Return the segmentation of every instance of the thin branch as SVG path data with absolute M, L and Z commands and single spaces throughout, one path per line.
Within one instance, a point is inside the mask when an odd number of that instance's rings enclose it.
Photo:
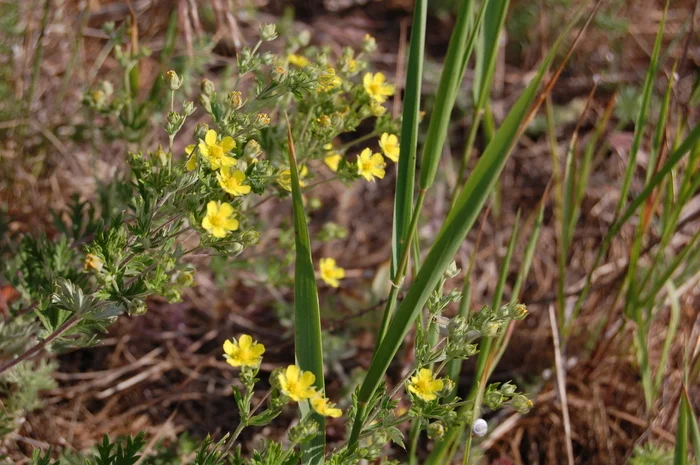
M 78 315 L 74 315 L 63 323 L 59 328 L 42 341 L 34 346 L 18 357 L 0 366 L 0 374 L 1 374 L 20 363 L 29 359 L 36 355 L 46 346 L 52 342 L 74 326 L 80 321 Z

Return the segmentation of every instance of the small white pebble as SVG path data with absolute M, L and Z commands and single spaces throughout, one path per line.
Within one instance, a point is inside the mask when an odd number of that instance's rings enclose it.
M 475 435 L 479 437 L 481 437 L 485 436 L 488 430 L 488 425 L 487 423 L 484 419 L 480 418 L 474 422 L 472 430 Z

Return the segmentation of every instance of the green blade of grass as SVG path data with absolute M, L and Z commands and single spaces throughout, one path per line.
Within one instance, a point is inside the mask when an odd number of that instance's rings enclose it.
M 415 207 L 411 213 L 411 220 L 407 230 L 402 238 L 405 245 L 409 245 L 413 241 L 423 203 L 428 189 L 432 184 L 445 140 L 450 116 L 455 102 L 457 90 L 465 72 L 466 64 L 473 49 L 479 26 L 483 17 L 488 0 L 483 3 L 476 24 L 470 28 L 472 7 L 472 0 L 466 0 L 460 8 L 456 26 L 452 33 L 445 63 L 438 90 L 436 107 L 438 111 L 431 116 L 427 139 L 423 149 L 420 188 Z M 382 340 L 387 330 L 389 322 L 394 312 L 399 289 L 406 272 L 409 254 L 408 246 L 398 255 L 397 263 L 393 279 L 393 285 L 388 297 L 378 335 L 378 342 Z M 429 182 L 425 182 L 424 173 L 431 173 Z M 467 38 L 471 28 L 471 36 Z M 392 254 L 392 266 L 394 261 Z
M 676 288 L 671 281 L 666 284 L 670 303 L 670 315 L 669 322 L 666 329 L 666 333 L 663 347 L 654 381 L 655 387 L 655 391 L 659 392 L 666 370 L 666 364 L 673 344 L 680 320 L 680 305 Z
M 671 154 L 664 165 L 651 179 L 640 193 L 636 197 L 620 217 L 611 227 L 609 231 L 606 235 L 606 239 L 609 240 L 617 234 L 623 226 L 632 216 L 641 205 L 652 193 L 664 179 L 668 174 L 689 151 L 694 148 L 700 138 L 700 125 L 696 125 L 686 138 Z
M 506 14 L 508 10 L 509 0 L 493 0 L 486 6 L 483 27 L 478 39 L 473 87 L 472 86 L 474 104 L 470 128 L 460 162 L 452 200 L 453 204 L 465 176 L 467 167 L 473 148 L 481 121 L 482 115 L 489 114 L 487 106 L 489 100 L 498 53 L 501 31 L 505 22 Z
M 522 117 L 523 123 L 527 123 L 541 105 L 562 71 L 564 65 L 571 56 L 576 45 L 580 40 L 596 13 L 601 1 L 595 5 L 573 43 L 570 47 L 563 62 L 559 67 L 535 103 Z M 455 452 L 457 448 L 457 441 L 463 432 L 463 428 L 452 428 L 435 446 L 433 450 L 425 461 L 423 465 L 435 465 L 450 461 L 445 458 L 450 451 Z M 583 13 L 585 8 L 585 3 L 579 7 L 553 45 L 538 71 L 538 75 L 532 80 L 541 82 L 543 76 L 549 69 L 554 58 L 562 43 Z M 475 176 L 480 176 L 479 168 L 484 158 L 491 148 L 501 143 L 501 133 L 511 112 L 502 125 L 494 135 L 481 158 L 477 164 L 462 192 L 461 197 L 470 185 Z M 466 414 L 470 407 L 468 402 L 458 413 L 462 415 Z M 516 103 L 520 103 L 520 98 Z M 521 127 L 519 131 L 525 129 Z
M 696 465 L 700 465 L 700 426 L 698 425 L 698 421 L 693 411 L 692 410 L 690 401 L 688 397 L 687 391 L 684 386 L 683 393 L 683 398 L 685 402 L 688 407 L 688 421 L 690 428 L 690 433 Z
M 423 152 L 419 185 L 422 190 L 426 190 L 433 184 L 447 135 L 448 127 L 452 110 L 454 106 L 459 86 L 463 78 L 466 65 L 473 50 L 478 36 L 478 31 L 485 15 L 489 0 L 485 0 L 481 5 L 477 20 L 471 28 L 469 26 L 473 0 L 464 0 L 460 8 L 455 26 L 448 47 L 446 58 L 437 93 L 435 104 L 436 112 L 431 117 Z
M 534 254 L 543 223 L 544 209 L 546 205 L 545 201 L 548 195 L 548 191 L 546 191 L 541 200 L 540 206 L 535 217 L 531 235 L 526 246 L 520 269 L 513 288 L 510 302 L 515 303 L 518 301 L 523 284 L 529 273 L 534 256 Z M 492 362 L 489 376 L 489 378 L 500 361 L 508 345 L 512 333 L 511 328 L 516 323 L 511 321 L 508 328 L 500 334 L 495 347 L 496 352 Z
M 291 129 L 287 119 L 290 170 L 291 176 L 292 198 L 295 238 L 294 317 L 294 335 L 296 360 L 302 370 L 312 372 L 316 378 L 315 386 L 320 392 L 324 392 L 324 376 L 322 339 L 319 302 L 309 236 L 297 169 L 296 158 Z M 314 412 L 311 412 L 315 421 L 319 424 L 319 433 L 310 441 L 302 445 L 303 463 L 315 465 L 323 463 L 325 444 L 325 425 L 324 418 Z M 299 403 L 303 415 L 309 414 L 309 407 L 304 403 Z
M 676 442 L 674 450 L 674 456 L 673 465 L 687 465 L 688 453 L 688 431 L 689 417 L 693 415 L 687 398 L 685 395 L 685 388 L 683 387 L 679 406 L 676 436 Z
M 476 58 L 473 88 L 473 96 L 475 101 L 484 103 L 476 106 L 483 108 L 483 104 L 487 101 L 492 86 L 499 46 L 501 32 L 505 22 L 510 0 L 491 0 L 488 5 L 486 11 L 482 30 L 478 40 Z
M 401 152 L 398 164 L 398 169 L 394 202 L 394 225 L 392 241 L 392 276 L 395 275 L 403 249 L 411 219 L 413 202 L 418 134 L 421 89 L 424 57 L 425 35 L 427 16 L 427 0 L 416 0 L 414 9 L 404 96 L 400 144 Z
M 536 75 L 513 106 L 477 164 L 473 172 L 449 213 L 420 270 L 390 324 L 384 337 L 376 350 L 363 383 L 358 394 L 357 411 L 349 442 L 350 451 L 356 446 L 365 416 L 366 404 L 375 392 L 408 331 L 472 226 L 481 210 L 517 139 L 546 72 L 550 67 L 558 48 L 556 45 L 545 59 Z
M 631 185 L 632 177 L 636 167 L 636 158 L 639 150 L 646 125 L 646 120 L 651 100 L 655 78 L 658 68 L 660 51 L 664 33 L 666 18 L 670 1 L 671 0 L 667 0 L 659 27 L 657 33 L 649 67 L 646 74 L 642 92 L 642 99 L 639 112 L 635 122 L 635 131 L 627 162 L 626 168 L 618 202 L 615 212 L 615 217 L 621 211 L 627 200 L 627 196 Z
M 626 223 L 634 214 L 637 210 L 663 181 L 666 177 L 683 158 L 689 151 L 694 150 L 700 139 L 700 125 L 696 125 L 671 154 L 664 165 L 657 172 L 646 185 L 643 190 L 639 193 L 623 213 L 614 221 L 600 246 L 595 260 L 590 272 L 588 273 L 584 287 L 579 296 L 572 312 L 572 315 L 566 326 L 563 337 L 566 338 L 587 297 L 591 287 L 593 273 L 598 267 L 612 240 Z

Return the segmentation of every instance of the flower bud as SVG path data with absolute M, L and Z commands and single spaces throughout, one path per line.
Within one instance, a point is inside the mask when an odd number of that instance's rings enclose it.
M 152 158 L 160 163 L 161 166 L 167 166 L 168 163 L 170 159 L 170 154 L 165 152 L 160 145 L 159 145 L 157 149 L 153 154 Z
M 523 304 L 517 304 L 513 306 L 511 310 L 510 315 L 513 319 L 520 320 L 524 319 L 528 314 L 528 312 L 527 307 Z
M 287 71 L 282 67 L 278 66 L 274 68 L 273 68 L 271 72 L 271 77 L 273 82 L 277 83 L 281 83 L 285 78 L 287 75 Z
M 242 97 L 242 93 L 239 91 L 232 91 L 227 95 L 226 100 L 227 104 L 229 105 L 234 109 L 240 109 L 243 104 Z
M 204 139 L 206 134 L 209 129 L 208 125 L 205 123 L 200 123 L 195 127 L 194 134 L 195 139 Z
M 498 321 L 485 321 L 480 330 L 483 337 L 493 337 L 497 336 L 501 328 L 501 323 Z
M 171 111 L 169 111 L 167 117 L 167 121 L 170 125 L 174 125 L 174 126 L 178 125 L 178 124 L 180 120 L 180 116 L 177 112 Z
M 91 98 L 95 108 L 99 110 L 99 109 L 103 108 L 106 102 L 106 96 L 104 92 L 104 91 L 98 89 L 91 92 L 90 95 Z
M 273 63 L 275 59 L 275 55 L 270 52 L 266 52 L 264 53 L 263 53 L 260 59 L 261 59 L 262 64 L 267 65 L 269 65 Z
M 372 101 L 370 105 L 370 112 L 373 116 L 378 117 L 383 116 L 386 112 L 386 108 L 381 104 L 377 102 L 373 101 Z
M 86 272 L 91 269 L 99 273 L 103 269 L 104 263 L 102 259 L 96 255 L 92 254 L 87 254 L 84 263 L 84 268 Z
M 504 383 L 500 388 L 500 391 L 504 396 L 508 397 L 512 397 L 516 392 L 517 387 L 509 382 Z
M 447 426 L 452 427 L 460 425 L 461 423 L 458 413 L 453 410 L 449 410 L 443 415 L 442 419 Z
M 501 407 L 505 399 L 503 395 L 500 391 L 491 390 L 487 390 L 484 394 L 483 402 L 486 406 L 492 410 L 496 410 Z
M 270 124 L 271 120 L 268 114 L 264 113 L 260 113 L 256 115 L 255 121 L 255 125 L 259 128 L 265 127 L 266 126 Z
M 462 316 L 458 316 L 451 319 L 448 324 L 447 327 L 449 334 L 450 339 L 460 340 L 465 338 L 469 330 L 469 325 L 466 319 Z
M 250 230 L 245 232 L 241 235 L 241 239 L 244 244 L 248 245 L 252 245 L 258 243 L 260 237 L 260 233 L 258 231 Z
M 182 80 L 177 74 L 174 70 L 170 70 L 165 73 L 164 78 L 165 81 L 171 91 L 178 90 L 182 84 Z
M 135 299 L 128 303 L 127 313 L 132 316 L 137 315 L 144 315 L 147 311 L 147 305 L 143 300 L 139 299 Z
M 479 417 L 474 423 L 472 427 L 472 431 L 474 435 L 478 437 L 482 437 L 485 436 L 488 431 L 488 426 L 487 422 L 483 419 Z
M 443 387 L 438 393 L 439 397 L 444 397 L 452 393 L 456 386 L 454 382 L 449 378 L 444 378 L 443 381 Z
M 522 394 L 517 394 L 512 397 L 511 401 L 511 405 L 513 409 L 520 413 L 527 413 L 533 406 L 533 402 L 524 395 Z
M 178 285 L 185 287 L 191 287 L 194 283 L 194 270 L 185 270 L 177 273 L 175 280 Z
M 445 425 L 441 422 L 437 421 L 437 422 L 430 423 L 427 429 L 427 434 L 430 439 L 440 439 L 444 436 L 445 432 Z
M 244 157 L 248 158 L 248 159 L 257 157 L 262 151 L 260 144 L 256 140 L 250 139 L 247 143 L 244 149 Z
M 368 53 L 370 53 L 376 50 L 377 46 L 376 39 L 369 34 L 366 34 L 363 41 L 362 46 L 363 50 Z
M 208 97 L 212 96 L 215 91 L 215 87 L 214 83 L 210 80 L 205 78 L 201 82 L 200 86 L 201 92 L 203 95 Z
M 308 45 L 310 41 L 311 37 L 309 30 L 305 29 L 300 32 L 299 32 L 297 36 L 297 40 L 302 47 L 304 47 Z
M 317 434 L 318 430 L 318 423 L 312 419 L 308 419 L 303 421 L 297 425 L 291 428 L 289 432 L 288 437 L 291 442 L 295 444 L 301 444 L 307 442 L 313 438 Z
M 261 26 L 259 31 L 261 40 L 266 41 L 271 41 L 277 38 L 278 36 L 276 29 L 276 24 L 265 24 Z
M 183 105 L 183 113 L 187 116 L 189 116 L 194 113 L 195 109 L 194 103 L 190 101 L 186 101 Z
M 450 279 L 456 276 L 460 271 L 460 270 L 457 266 L 455 261 L 453 259 L 443 273 L 443 277 L 446 279 Z

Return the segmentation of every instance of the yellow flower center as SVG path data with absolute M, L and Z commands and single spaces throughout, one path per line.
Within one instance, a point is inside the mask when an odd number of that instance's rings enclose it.
M 362 171 L 365 172 L 370 172 L 373 168 L 374 165 L 373 164 L 371 160 L 367 160 L 369 161 L 362 161 Z
M 219 158 L 223 156 L 224 152 L 223 148 L 220 145 L 216 144 L 208 147 L 210 156 L 214 158 Z

